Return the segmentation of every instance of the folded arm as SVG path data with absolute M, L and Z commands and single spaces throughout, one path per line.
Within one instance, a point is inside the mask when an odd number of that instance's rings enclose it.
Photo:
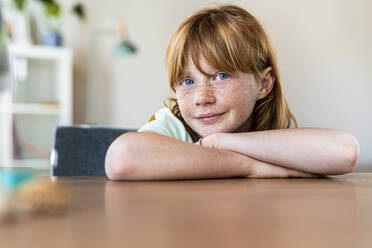
M 300 171 L 285 168 L 253 159 L 245 155 L 226 150 L 210 148 L 184 142 L 151 132 L 136 132 L 124 134 L 115 140 L 109 148 L 106 155 L 105 168 L 107 176 L 113 180 L 155 180 L 178 179 L 218 178 L 241 177 L 264 178 L 273 177 L 314 177 L 314 175 Z
M 348 173 L 354 170 L 357 163 L 359 154 L 359 145 L 353 136 L 346 132 L 326 129 L 308 128 L 298 128 L 294 129 L 285 129 L 240 133 L 218 133 L 204 138 L 202 142 L 203 146 L 232 151 L 243 154 L 252 158 L 273 164 L 310 173 L 332 175 Z

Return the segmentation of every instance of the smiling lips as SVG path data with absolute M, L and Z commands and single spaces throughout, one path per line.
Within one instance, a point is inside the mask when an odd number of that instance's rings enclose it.
M 200 115 L 198 118 L 199 120 L 205 124 L 212 124 L 216 122 L 220 119 L 223 114 L 223 113 L 219 114 L 210 114 Z

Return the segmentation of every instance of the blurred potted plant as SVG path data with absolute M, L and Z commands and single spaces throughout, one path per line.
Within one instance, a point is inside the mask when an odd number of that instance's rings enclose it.
M 41 36 L 41 42 L 43 45 L 60 46 L 62 45 L 62 39 L 60 30 L 61 28 L 61 22 L 60 24 L 62 12 L 61 4 L 55 0 L 33 0 L 33 2 L 38 2 L 42 6 L 44 14 L 43 22 L 46 27 L 46 31 L 43 32 Z M 86 16 L 84 5 L 79 2 L 74 4 L 71 8 L 71 13 L 76 16 L 81 20 L 84 20 Z M 24 11 L 25 7 L 27 3 L 27 0 L 13 0 L 14 4 L 19 11 Z
M 6 39 L 2 17 L 2 5 L 0 2 L 0 93 L 7 86 L 8 82 L 8 59 L 6 49 Z

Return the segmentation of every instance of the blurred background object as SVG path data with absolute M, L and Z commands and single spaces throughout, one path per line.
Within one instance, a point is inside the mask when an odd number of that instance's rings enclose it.
M 71 199 L 70 189 L 61 182 L 52 179 L 40 178 L 34 177 L 34 170 L 27 168 L 0 168 L 0 224 L 25 220 L 26 217 L 45 215 L 59 215 L 65 213 L 68 209 Z
M 72 99 L 72 53 L 69 48 L 55 47 L 47 47 L 31 45 L 24 46 L 20 45 L 9 44 L 8 49 L 10 64 L 11 77 L 12 81 L 11 86 L 3 90 L 0 95 L 0 165 L 10 167 L 18 166 L 25 167 L 32 167 L 47 170 L 49 167 L 49 160 L 54 130 L 57 125 L 70 125 L 73 123 L 72 118 L 73 114 Z
M 48 174 L 53 132 L 57 125 L 72 125 L 72 101 L 73 95 L 72 72 L 73 66 L 71 49 L 62 46 L 62 39 L 61 30 L 64 18 L 71 14 L 83 21 L 86 15 L 84 5 L 79 2 L 71 3 L 65 7 L 53 0 L 9 0 L 2 2 L 1 17 L 2 15 L 0 45 L 0 167 L 30 167 L 45 170 Z
M 9 65 L 7 52 L 6 47 L 6 41 L 7 37 L 6 36 L 5 25 L 2 18 L 2 5 L 0 1 L 0 92 L 6 87 L 9 81 Z
M 41 29 L 41 34 L 36 35 L 39 39 L 41 44 L 53 46 L 61 46 L 62 44 L 61 28 L 62 22 L 61 18 L 63 10 L 61 4 L 54 0 L 12 0 L 14 6 L 18 11 L 17 15 L 20 23 L 15 26 L 15 30 L 20 32 L 14 37 L 15 43 L 19 43 L 19 36 L 28 41 L 24 43 L 30 43 L 31 37 L 31 18 L 37 22 Z M 81 20 L 85 19 L 86 14 L 84 6 L 81 2 L 77 2 L 70 7 L 71 9 L 70 13 L 77 16 Z M 37 41 L 33 42 L 37 44 Z M 34 35 L 35 40 L 35 34 Z
M 117 21 L 117 29 L 111 28 L 99 28 L 95 29 L 92 33 L 91 40 L 89 65 L 89 69 L 88 74 L 89 78 L 87 90 L 88 95 L 86 119 L 85 123 L 87 124 L 94 125 L 98 124 L 96 117 L 97 91 L 97 74 L 98 68 L 96 68 L 97 56 L 97 50 L 100 38 L 115 38 L 116 43 L 113 47 L 110 55 L 117 58 L 123 56 L 131 55 L 136 53 L 137 49 L 134 44 L 130 41 L 128 37 L 128 33 L 124 23 L 121 21 Z

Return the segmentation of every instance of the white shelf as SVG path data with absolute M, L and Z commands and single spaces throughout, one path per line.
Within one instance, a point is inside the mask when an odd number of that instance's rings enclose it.
M 16 57 L 26 58 L 43 59 L 54 59 L 63 58 L 67 56 L 71 58 L 72 54 L 70 50 L 66 48 L 60 47 L 52 47 L 36 45 L 16 45 L 12 44 L 8 46 L 9 52 L 11 54 Z
M 36 114 L 55 115 L 59 115 L 60 113 L 60 109 L 59 105 L 39 104 L 24 104 L 19 103 L 15 104 L 0 104 L 0 113 L 9 114 L 33 114 L 38 115 Z
M 44 159 L 28 159 L 24 160 L 13 160 L 5 162 L 0 162 L 0 168 L 13 168 L 26 167 L 36 169 L 49 169 L 50 165 L 50 160 Z
M 57 125 L 72 125 L 73 109 L 72 87 L 73 59 L 71 50 L 64 47 L 51 47 L 32 45 L 16 45 L 12 44 L 7 46 L 9 55 L 10 72 L 12 80 L 12 86 L 0 93 L 0 167 L 4 166 L 13 167 L 30 167 L 38 169 L 48 169 L 50 163 L 47 156 L 52 149 L 51 145 L 53 137 L 53 132 Z M 15 157 L 25 158 L 21 160 L 14 160 Z

